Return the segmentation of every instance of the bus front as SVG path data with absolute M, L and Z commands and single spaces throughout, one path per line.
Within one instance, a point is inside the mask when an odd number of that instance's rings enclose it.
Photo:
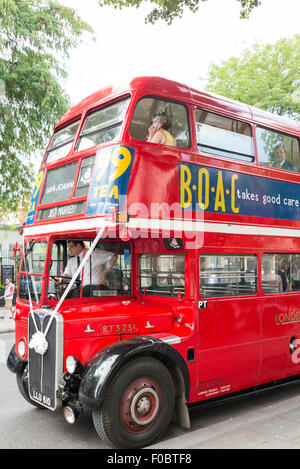
M 61 406 L 68 422 L 72 424 L 85 407 L 92 408 L 95 427 L 100 436 L 112 446 L 132 448 L 145 446 L 158 438 L 165 430 L 173 414 L 175 398 L 175 383 L 177 383 L 178 405 L 188 422 L 185 390 L 190 385 L 186 363 L 171 344 L 181 344 L 178 335 L 178 300 L 184 288 L 184 272 L 176 270 L 175 265 L 185 263 L 183 254 L 160 260 L 165 266 L 158 275 L 162 290 L 172 297 L 173 308 L 167 298 L 157 301 L 146 298 L 146 290 L 154 278 L 153 264 L 159 256 L 143 259 L 144 278 L 138 279 L 139 260 L 135 252 L 135 240 L 128 235 L 127 228 L 128 217 L 127 206 L 136 153 L 131 141 L 123 138 L 125 128 L 129 126 L 134 101 L 127 91 L 116 96 L 110 89 L 90 98 L 68 112 L 57 127 L 50 141 L 35 183 L 24 233 L 23 250 L 19 273 L 18 292 L 15 316 L 16 327 L 15 344 L 8 358 L 8 366 L 17 376 L 18 388 L 24 398 L 34 406 L 55 410 Z M 122 388 L 115 418 L 106 429 L 104 421 L 116 411 L 113 404 Z M 166 267 L 171 261 L 176 284 L 167 276 Z M 139 253 L 144 251 L 144 239 L 139 241 Z

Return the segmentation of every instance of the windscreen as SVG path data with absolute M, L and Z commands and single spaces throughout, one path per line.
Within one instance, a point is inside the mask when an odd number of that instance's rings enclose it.
M 77 146 L 77 151 L 89 148 L 113 139 L 119 134 L 122 122 L 130 100 L 129 98 L 101 109 L 92 113 L 87 117 L 81 132 Z
M 52 139 L 46 155 L 44 163 L 50 163 L 55 161 L 68 155 L 70 151 L 77 129 L 78 128 L 79 120 L 55 132 L 55 133 Z

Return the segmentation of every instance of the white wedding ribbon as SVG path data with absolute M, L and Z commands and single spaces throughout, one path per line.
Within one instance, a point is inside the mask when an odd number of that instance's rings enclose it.
M 104 231 L 105 227 L 104 225 L 99 231 L 96 237 L 88 250 L 82 260 L 76 271 L 70 281 L 67 287 L 62 296 L 58 302 L 55 308 L 50 314 L 50 318 L 47 325 L 46 329 L 44 333 L 38 330 L 34 316 L 32 306 L 30 291 L 29 286 L 28 286 L 30 302 L 30 313 L 33 319 L 36 331 L 33 335 L 29 343 L 29 348 L 33 348 L 38 353 L 42 355 L 47 351 L 48 345 L 46 338 L 48 332 L 55 315 L 71 289 L 77 277 L 81 272 L 84 266 L 88 260 L 96 246 Z
M 33 322 L 36 330 L 38 333 L 38 328 L 36 322 L 33 312 L 33 308 L 31 294 L 29 286 L 28 275 L 26 275 L 26 280 L 28 292 L 30 308 L 30 314 L 32 317 Z M 25 270 L 27 270 L 26 263 L 26 258 L 25 247 L 24 236 L 23 239 L 23 256 L 24 260 Z M 29 345 L 30 347 L 30 344 Z

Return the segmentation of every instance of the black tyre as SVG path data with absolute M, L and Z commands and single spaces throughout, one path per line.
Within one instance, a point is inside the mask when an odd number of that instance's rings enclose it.
M 152 444 L 163 436 L 168 426 L 173 413 L 175 396 L 173 381 L 169 372 L 165 366 L 157 360 L 149 358 L 140 358 L 128 362 L 116 375 L 108 387 L 102 407 L 97 409 L 93 410 L 93 419 L 96 431 L 102 439 L 115 448 L 141 448 Z
M 20 372 L 16 374 L 17 385 L 20 392 L 24 399 L 32 405 L 37 408 L 41 409 L 45 409 L 45 407 L 32 400 L 30 397 L 28 387 L 28 378 L 26 365 Z

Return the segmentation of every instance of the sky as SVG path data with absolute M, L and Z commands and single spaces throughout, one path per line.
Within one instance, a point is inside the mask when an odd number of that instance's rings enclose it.
M 136 76 L 160 76 L 181 82 L 198 89 L 203 89 L 209 66 L 213 63 L 218 63 L 233 56 L 239 56 L 245 48 L 249 48 L 258 41 L 264 44 L 273 43 L 282 38 L 300 34 L 300 0 L 262 0 L 262 5 L 253 10 L 248 21 L 239 18 L 240 4 L 237 0 L 209 0 L 200 4 L 198 12 L 194 14 L 187 10 L 181 19 L 176 19 L 170 27 L 161 20 L 154 25 L 145 24 L 144 17 L 151 8 L 150 2 L 146 2 L 141 8 L 127 8 L 119 11 L 111 7 L 99 7 L 96 0 L 58 0 L 62 3 L 75 9 L 81 18 L 93 27 L 97 42 L 92 42 L 90 37 L 85 37 L 85 43 L 73 50 L 67 63 L 68 79 L 63 83 L 73 105 L 95 91 L 107 85 Z

